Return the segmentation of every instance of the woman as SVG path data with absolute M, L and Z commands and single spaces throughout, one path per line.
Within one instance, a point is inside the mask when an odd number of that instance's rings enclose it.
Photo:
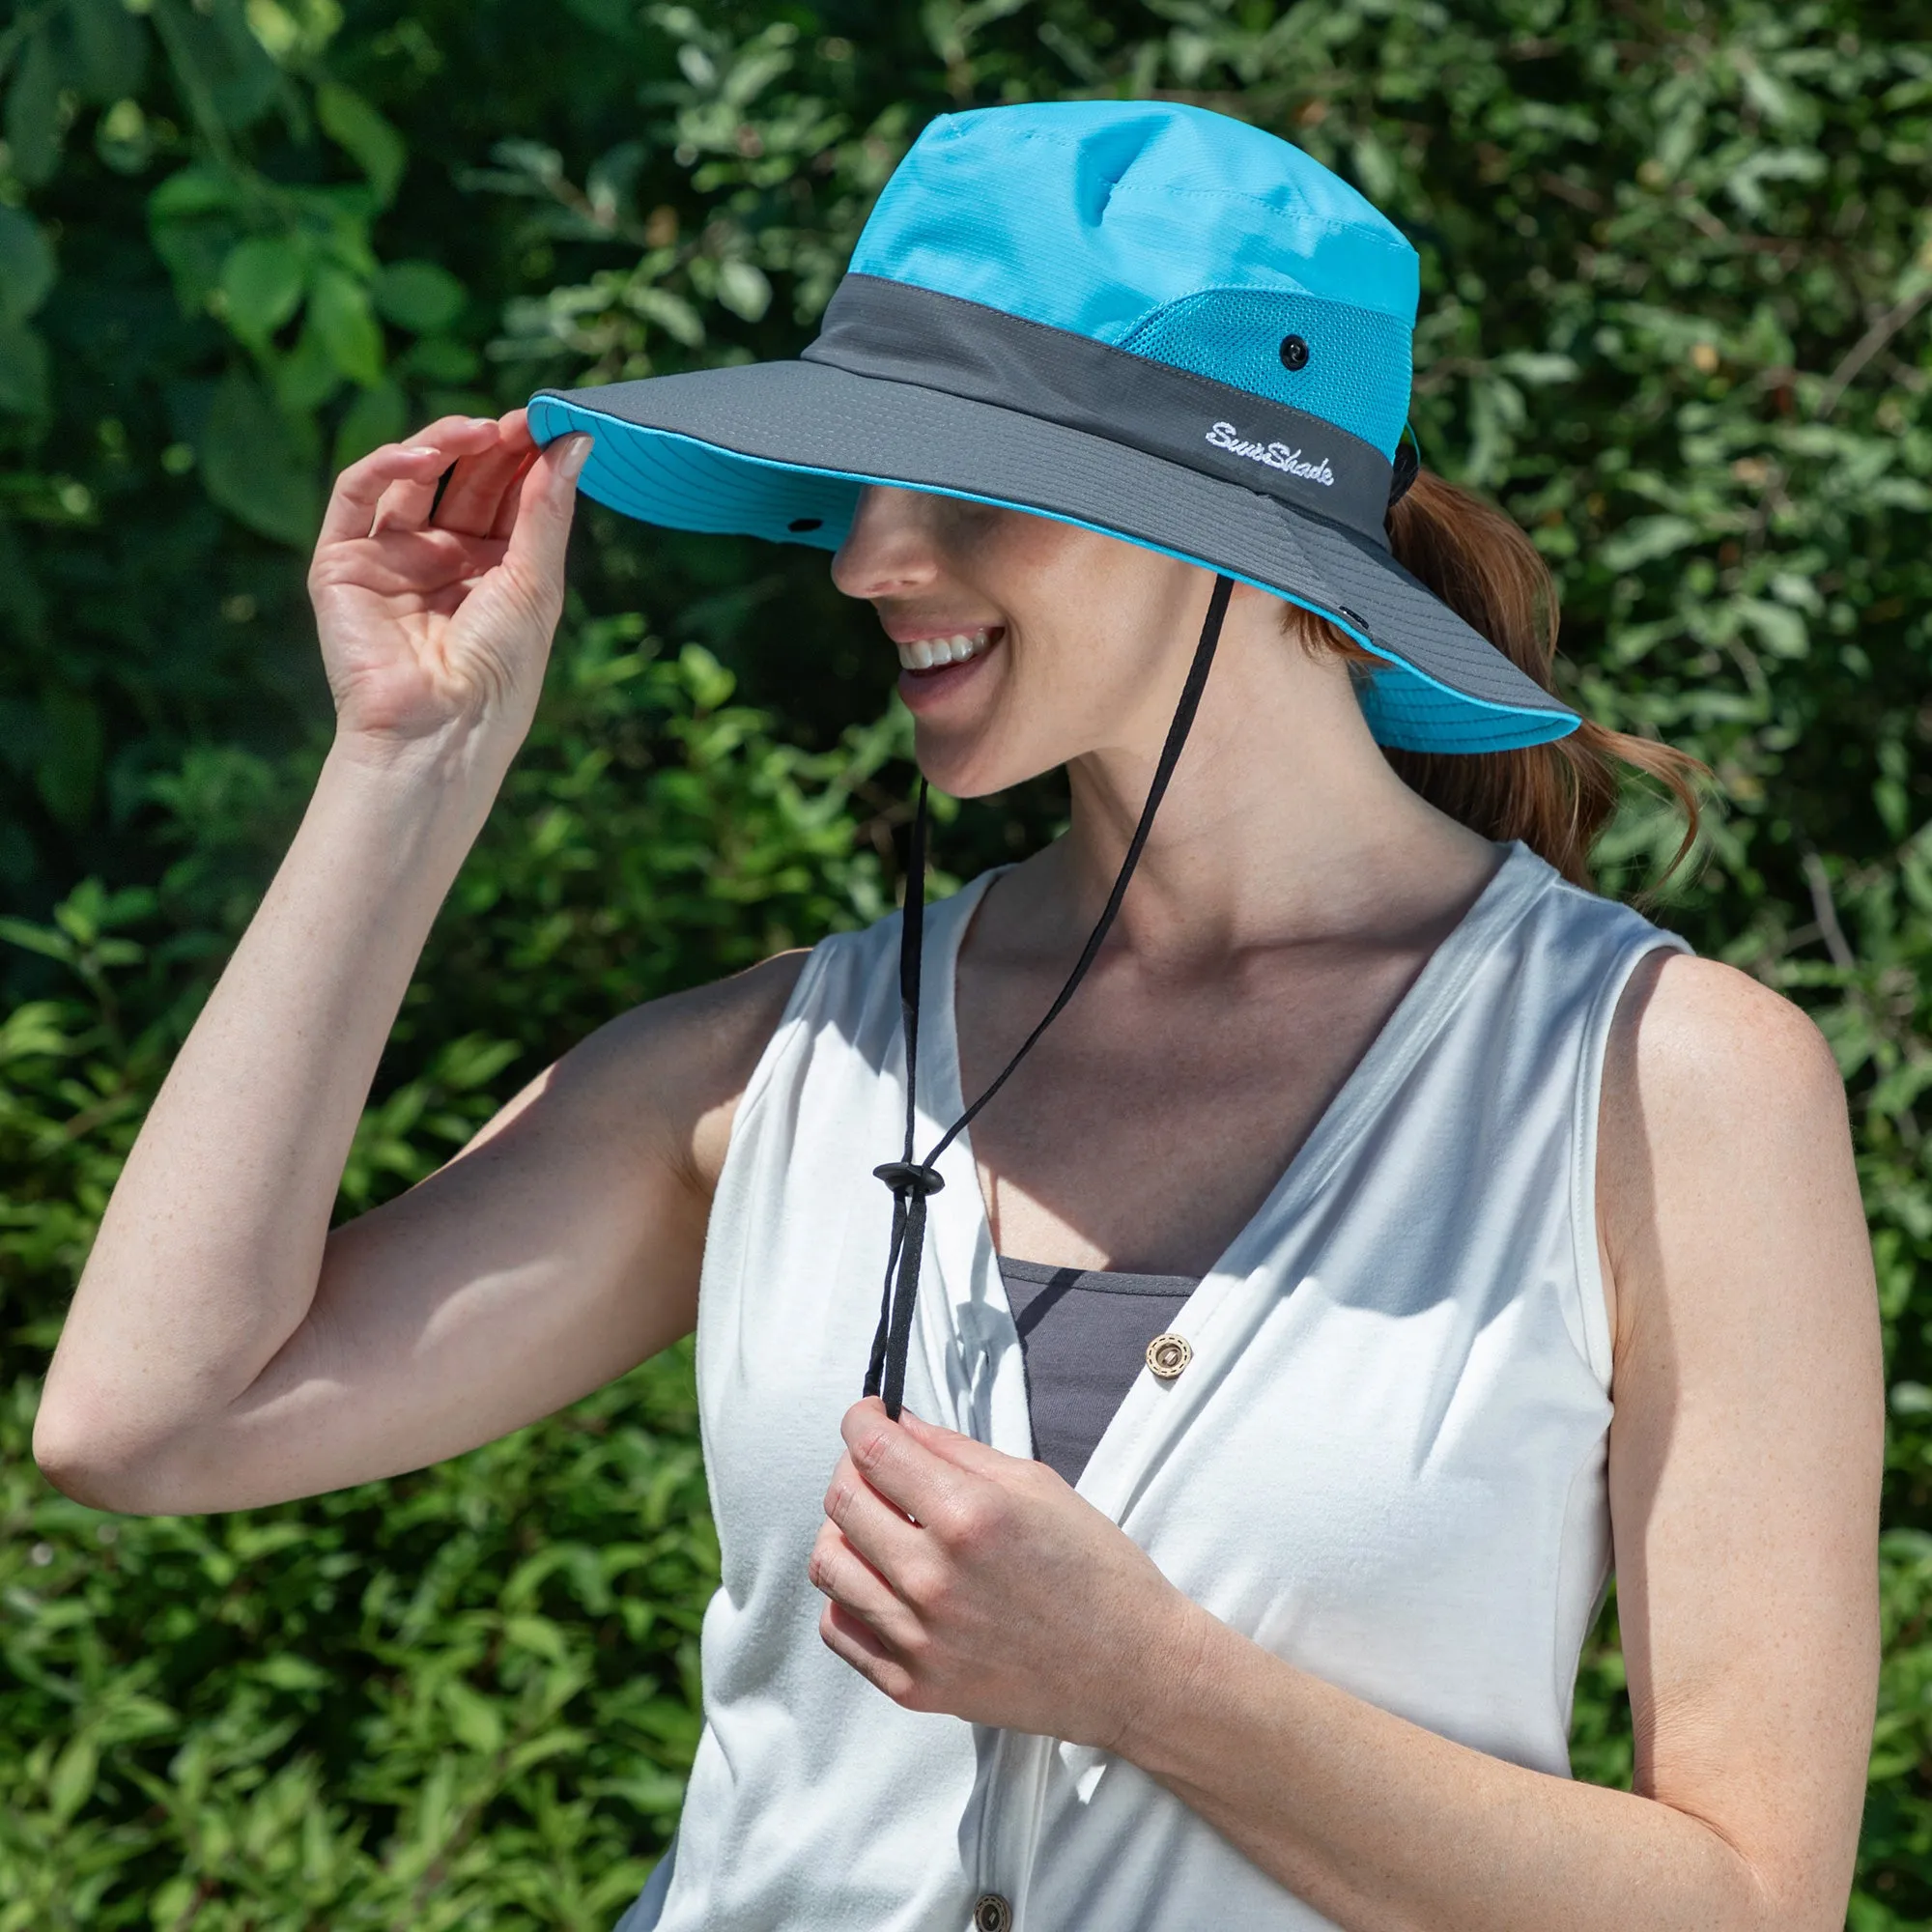
M 703 1632 L 707 1723 L 675 1849 L 627 1927 L 1829 1927 L 1842 1921 L 1873 1702 L 1880 1368 L 1870 1266 L 1833 1063 L 1792 1008 L 1576 883 L 1613 791 L 1611 755 L 1670 760 L 1579 723 L 1549 691 L 1546 584 L 1522 537 L 1401 457 L 1416 264 L 1390 224 L 1294 149 L 1220 117 L 1167 104 L 993 109 L 934 124 L 889 185 L 807 359 L 536 399 L 529 421 L 443 421 L 338 480 L 311 578 L 339 733 L 294 847 L 158 1098 L 108 1210 L 47 1382 L 37 1452 L 61 1487 L 99 1507 L 159 1511 L 243 1508 L 417 1467 L 553 1411 L 696 1326 L 705 1446 L 724 1567 Z M 455 1161 L 397 1202 L 327 1232 L 349 1139 L 424 936 L 528 723 L 557 610 L 577 478 L 642 518 L 820 542 L 896 647 L 924 773 L 963 796 L 1067 766 L 1071 831 L 951 900 L 619 1017 L 531 1084 Z M 1575 1671 L 1613 1545 L 1638 1747 L 1634 1795 L 1571 1783 L 1564 1742 Z

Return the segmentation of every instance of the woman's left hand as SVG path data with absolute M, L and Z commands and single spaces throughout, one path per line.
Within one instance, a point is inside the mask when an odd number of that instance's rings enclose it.
M 1201 1613 L 1165 1578 L 1143 1549 L 1043 1463 L 1015 1458 L 904 1412 L 895 1424 L 875 1397 L 853 1406 L 840 1425 L 846 1446 L 826 1494 L 826 1517 L 808 1564 L 810 1580 L 829 1600 L 819 1625 L 825 1644 L 893 1699 L 905 1707 L 1119 1750 L 1154 1685 L 1171 1686 L 1199 1657 Z

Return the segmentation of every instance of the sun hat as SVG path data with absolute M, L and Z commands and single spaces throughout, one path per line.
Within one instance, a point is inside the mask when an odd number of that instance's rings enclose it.
M 895 1211 L 879 1328 L 865 1386 L 897 1415 L 929 1194 L 942 1184 L 932 1162 L 984 1106 L 1069 1000 L 1111 927 L 1187 734 L 1236 581 L 1271 592 L 1335 624 L 1380 662 L 1357 686 L 1375 738 L 1394 750 L 1465 753 L 1531 747 L 1574 730 L 1577 718 L 1395 561 L 1386 515 L 1417 471 L 1406 425 L 1419 279 L 1416 253 L 1395 226 L 1348 185 L 1291 144 L 1227 116 L 1170 101 L 1087 101 L 1002 106 L 932 121 L 882 190 L 814 339 L 799 358 L 536 393 L 526 418 L 539 444 L 583 430 L 596 440 L 579 485 L 591 497 L 645 523 L 838 548 L 867 483 L 894 485 L 1009 506 L 1094 529 L 1215 572 L 1205 626 L 1142 815 L 1102 916 L 1055 1003 L 1006 1067 L 922 1161 L 915 1158 L 918 1010 L 926 817 L 924 786 L 915 814 L 901 948 L 907 1120 L 903 1157 L 875 1170 L 893 1191 Z
M 648 523 L 838 548 L 867 481 L 979 498 L 1076 523 L 1226 573 L 1325 616 L 1388 666 L 1363 686 L 1363 708 L 1378 741 L 1401 750 L 1452 753 L 1511 749 L 1564 735 L 1576 718 L 1393 560 L 1385 525 L 1409 401 L 1419 265 L 1403 234 L 1353 189 L 1293 145 L 1229 117 L 1179 103 L 1090 101 L 1002 106 L 932 121 L 883 189 L 814 340 L 800 358 L 537 393 L 527 416 L 539 443 L 582 429 L 598 439 L 580 482 L 592 498 Z

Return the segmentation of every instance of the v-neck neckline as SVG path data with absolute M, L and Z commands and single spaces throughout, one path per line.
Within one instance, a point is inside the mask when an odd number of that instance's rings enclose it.
M 1500 864 L 1451 930 L 1437 943 L 1250 1216 L 1202 1275 L 1201 1283 L 1250 1270 L 1254 1249 L 1292 1203 L 1320 1187 L 1445 1021 L 1477 968 L 1550 873 L 1548 865 L 1520 841 L 1511 841 Z M 1009 867 L 997 867 L 979 876 L 951 902 L 939 946 L 926 949 L 929 1002 L 923 1002 L 923 1060 L 929 1068 L 921 1109 L 941 1132 L 965 1110 L 959 1056 L 956 1004 L 958 963 L 965 940 L 988 889 Z M 993 1256 L 997 1248 L 969 1128 L 958 1135 L 949 1151 L 971 1180 L 973 1228 L 980 1252 Z M 933 1214 L 963 1218 L 967 1210 L 934 1201 Z

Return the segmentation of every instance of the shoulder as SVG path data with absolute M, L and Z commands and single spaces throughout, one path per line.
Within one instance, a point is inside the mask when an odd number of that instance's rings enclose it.
M 1612 1269 L 1620 1346 L 1645 1312 L 1664 1301 L 1679 1310 L 1739 1290 L 1776 1294 L 1774 1256 L 1834 1246 L 1848 1261 L 1862 1248 L 1863 1231 L 1841 1076 L 1827 1040 L 1800 1009 L 1748 976 L 1720 962 L 1660 952 L 1643 961 L 1632 978 L 1613 1023 L 1605 1066 L 1599 1154 L 1600 1232 Z
M 1844 1119 L 1843 1083 L 1830 1046 L 1814 1023 L 1793 1003 L 1734 967 L 1690 955 L 1660 952 L 1644 961 L 1634 975 L 1613 1025 L 1606 1091 L 1637 1110 L 1652 1134 L 1716 1133 L 1754 1141 Z
M 540 1109 L 555 1132 L 572 1125 L 589 1154 L 645 1155 L 683 1179 L 693 1192 L 708 1198 L 728 1144 L 735 1110 L 788 1007 L 811 953 L 801 950 L 783 952 L 730 977 L 640 1004 L 605 1024 L 567 1052 L 493 1122 L 478 1143 L 507 1127 L 525 1111 Z

